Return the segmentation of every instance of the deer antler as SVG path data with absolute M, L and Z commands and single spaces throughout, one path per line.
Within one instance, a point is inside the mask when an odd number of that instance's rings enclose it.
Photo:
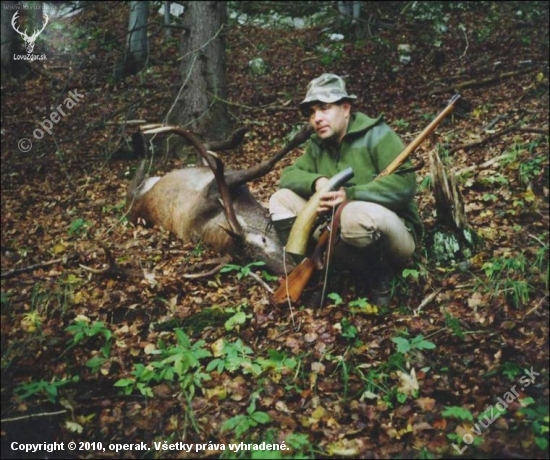
M 19 12 L 17 10 L 16 12 L 12 18 L 11 24 L 14 30 L 19 34 L 25 38 L 28 39 L 28 37 L 26 34 L 26 30 L 25 28 L 25 32 L 21 32 L 16 24 L 16 20 L 17 22 Z
M 180 135 L 188 140 L 191 144 L 204 159 L 213 172 L 223 204 L 226 217 L 231 227 L 231 231 L 238 236 L 243 236 L 243 230 L 237 219 L 232 202 L 230 192 L 225 179 L 223 165 L 220 159 L 208 152 L 199 140 L 193 133 L 176 126 L 147 125 L 140 128 L 144 134 L 173 133 Z
M 272 169 L 276 163 L 292 150 L 307 141 L 313 132 L 313 130 L 309 124 L 307 124 L 280 150 L 271 157 L 252 168 L 231 172 L 227 174 L 226 179 L 227 185 L 230 190 L 238 187 L 250 181 L 263 176 L 272 170 Z

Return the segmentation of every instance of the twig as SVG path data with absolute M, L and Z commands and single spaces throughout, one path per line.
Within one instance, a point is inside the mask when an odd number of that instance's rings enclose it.
M 0 279 L 5 279 L 10 278 L 19 274 L 28 272 L 36 270 L 36 269 L 61 263 L 66 263 L 73 260 L 78 258 L 78 254 L 72 254 L 72 255 L 59 258 L 48 261 L 13 270 L 9 272 L 3 273 L 0 275 Z
M 417 308 L 413 310 L 415 316 L 427 305 L 434 300 L 437 295 L 441 292 L 442 288 L 439 288 L 426 297 Z
M 60 410 L 62 411 L 52 412 L 45 412 L 36 414 L 32 414 L 24 416 L 17 417 L 5 419 L 0 419 L 0 423 L 17 421 L 22 420 L 27 420 L 33 418 L 47 416 L 51 416 L 63 414 L 69 412 L 66 410 Z
M 474 170 L 488 167 L 493 165 L 493 164 L 497 163 L 501 160 L 511 157 L 514 154 L 509 152 L 498 156 L 491 159 L 479 165 L 473 165 L 465 168 L 458 171 L 455 171 L 455 175 L 458 176 L 468 172 L 470 172 Z
M 465 37 L 466 45 L 463 53 L 460 58 L 463 58 L 466 54 L 469 47 L 469 44 L 467 35 L 465 27 L 459 27 L 461 28 L 463 32 Z
M 500 121 L 505 119 L 509 117 L 508 114 L 501 114 L 497 116 L 490 122 L 484 127 L 479 131 L 482 132 L 486 132 L 492 128 L 494 126 Z
M 143 124 L 147 122 L 146 120 L 139 119 L 137 120 L 115 121 L 109 122 L 105 122 L 105 125 L 122 125 L 139 124 Z
M 529 233 L 527 235 L 531 238 L 540 243 L 543 247 L 547 245 L 547 243 L 545 243 L 537 237 L 536 236 Z
M 80 264 L 80 267 L 85 270 L 92 273 L 101 275 L 115 277 L 120 276 L 126 278 L 136 276 L 140 276 L 141 274 L 134 270 L 130 270 L 121 268 L 116 264 L 116 261 L 110 250 L 103 243 L 99 243 L 103 250 L 105 254 L 106 258 L 107 267 L 103 269 L 94 269 L 90 267 Z
M 262 286 L 271 294 L 275 293 L 274 292 L 273 289 L 262 280 L 260 276 L 255 273 L 251 271 L 248 275 L 252 277 L 255 280 Z
M 204 272 L 188 274 L 189 273 L 184 273 L 182 276 L 187 279 L 196 279 L 210 276 L 220 272 L 223 267 L 233 259 L 229 256 L 224 256 L 224 257 L 208 260 L 201 264 L 206 265 L 214 263 L 218 263 L 215 267 L 208 271 Z
M 532 308 L 528 311 L 526 313 L 523 317 L 524 320 L 529 314 L 540 307 L 545 299 L 549 296 L 547 295 L 546 294 L 536 306 Z

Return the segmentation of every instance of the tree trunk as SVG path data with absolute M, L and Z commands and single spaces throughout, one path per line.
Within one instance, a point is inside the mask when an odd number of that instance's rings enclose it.
M 225 102 L 227 98 L 227 93 L 225 69 L 225 28 L 227 20 L 226 2 L 208 1 L 201 2 L 191 1 L 187 5 L 184 15 L 183 26 L 185 30 L 181 42 L 180 88 L 177 94 L 175 104 L 168 116 L 169 123 L 186 127 L 205 139 L 212 141 L 217 141 L 227 138 L 231 132 L 231 126 Z
M 171 25 L 170 1 L 164 1 L 164 20 L 165 32 L 164 37 L 165 35 L 165 40 L 169 40 L 171 35 L 170 25 Z
M 357 0 L 351 1 L 338 1 L 337 5 L 340 16 L 338 19 L 339 27 L 342 31 L 346 31 L 347 36 L 351 31 L 351 37 L 355 39 L 362 38 L 364 34 L 360 23 L 361 9 L 361 2 Z
M 432 150 L 429 155 L 433 191 L 436 204 L 436 208 L 437 218 L 440 223 L 456 231 L 462 231 L 468 226 L 464 210 L 463 200 L 457 186 L 455 176 L 452 171 L 448 174 L 445 169 L 437 152 Z
M 456 182 L 456 176 L 453 171 L 447 171 L 436 151 L 432 151 L 429 155 L 432 186 L 435 202 L 438 228 L 432 234 L 429 244 L 432 255 L 439 262 L 451 262 L 470 257 L 472 253 L 472 248 L 481 243 L 480 237 L 472 230 L 467 221 L 463 199 Z
M 129 22 L 129 51 L 130 59 L 134 64 L 138 71 L 144 67 L 147 59 L 148 47 L 147 26 L 149 11 L 149 2 L 145 1 L 132 1 Z
M 148 46 L 147 27 L 149 11 L 149 2 L 145 1 L 132 1 L 130 4 L 130 9 L 128 31 L 128 37 L 126 49 L 122 62 L 115 67 L 113 76 L 116 82 L 128 76 L 136 74 L 143 69 L 147 61 L 148 51 Z

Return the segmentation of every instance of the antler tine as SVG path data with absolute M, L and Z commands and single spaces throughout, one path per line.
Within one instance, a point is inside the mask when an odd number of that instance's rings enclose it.
M 234 189 L 252 180 L 263 176 L 272 170 L 272 169 L 276 163 L 292 150 L 307 141 L 313 132 L 313 130 L 309 124 L 306 124 L 285 146 L 271 157 L 252 168 L 233 172 L 227 175 L 226 180 L 229 189 Z
M 19 12 L 17 10 L 16 12 L 12 18 L 11 24 L 14 30 L 18 33 L 23 36 L 26 36 L 26 29 L 24 33 L 20 31 L 18 26 L 16 26 L 16 22 L 19 17 L 18 16 Z
M 165 126 L 158 124 L 156 125 L 147 125 L 141 128 L 144 134 L 167 133 L 172 133 L 177 134 L 187 139 L 195 149 L 204 159 L 213 172 L 222 200 L 225 213 L 232 230 L 237 235 L 243 235 L 243 230 L 238 221 L 234 210 L 229 190 L 224 174 L 223 162 L 217 156 L 209 154 L 204 146 L 194 134 L 180 127 L 171 125 Z
M 36 39 L 41 33 L 45 28 L 48 23 L 49 19 L 48 15 L 45 13 L 44 12 L 43 17 L 45 17 L 45 22 L 43 22 L 43 25 L 41 29 L 40 30 L 36 29 L 31 37 L 31 39 Z

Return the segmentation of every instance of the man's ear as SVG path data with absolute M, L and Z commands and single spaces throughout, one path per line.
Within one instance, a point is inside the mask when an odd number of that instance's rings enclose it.
M 343 109 L 344 113 L 344 115 L 349 115 L 351 110 L 351 104 L 348 102 L 343 102 L 341 105 Z

